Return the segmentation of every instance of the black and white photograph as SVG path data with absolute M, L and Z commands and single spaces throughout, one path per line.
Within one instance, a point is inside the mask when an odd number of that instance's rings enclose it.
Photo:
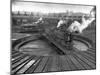
M 60 72 L 74 71 L 91 70 L 95 70 L 96 68 L 96 6 L 94 5 L 71 4 L 65 3 L 60 3 L 44 2 L 21 0 L 11 0 L 11 12 L 10 10 L 11 17 L 10 15 L 11 23 L 11 75 L 30 74 L 41 73 Z

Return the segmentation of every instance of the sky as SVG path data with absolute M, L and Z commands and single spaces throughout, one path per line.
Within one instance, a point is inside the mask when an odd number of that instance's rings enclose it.
M 87 13 L 88 14 L 91 10 L 93 7 L 94 6 L 90 6 L 76 5 L 62 4 L 54 4 L 48 3 L 50 4 L 46 3 L 42 3 L 32 2 L 27 1 L 29 2 L 25 1 L 17 1 L 19 0 L 15 1 L 17 0 L 12 0 L 12 11 L 21 11 L 34 12 L 48 13 L 56 13 L 65 12 L 66 10 L 70 11 L 77 12 Z

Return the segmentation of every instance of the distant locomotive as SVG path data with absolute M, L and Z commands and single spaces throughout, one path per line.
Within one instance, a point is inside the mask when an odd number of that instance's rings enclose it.
M 13 17 L 12 25 L 13 31 L 23 33 L 29 33 L 38 32 L 42 32 L 43 30 L 44 29 L 40 28 L 40 26 L 43 22 L 43 19 L 41 18 L 37 19 L 39 18 L 35 18 L 28 16 L 13 16 Z M 15 31 L 16 30 L 18 31 Z

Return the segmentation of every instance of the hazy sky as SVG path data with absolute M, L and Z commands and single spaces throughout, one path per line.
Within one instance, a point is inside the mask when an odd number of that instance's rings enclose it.
M 93 7 L 94 6 L 87 6 L 73 5 L 69 5 L 65 4 L 67 5 L 63 4 L 52 4 L 48 3 L 50 4 L 46 3 L 42 3 L 30 2 L 21 2 L 23 1 L 19 2 L 15 0 L 15 1 L 12 2 L 12 11 L 30 11 L 28 12 L 32 11 L 30 12 L 37 12 L 48 13 L 52 13 L 56 12 L 54 13 L 65 12 L 67 10 L 75 12 L 78 12 L 89 13 L 90 11 Z

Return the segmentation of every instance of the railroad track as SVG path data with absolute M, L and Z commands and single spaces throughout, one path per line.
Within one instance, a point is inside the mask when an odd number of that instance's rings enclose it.
M 65 50 L 64 54 L 65 52 L 66 54 L 51 56 L 43 56 L 31 55 L 22 53 L 18 51 L 19 47 L 23 45 L 29 41 L 36 39 L 35 37 L 34 39 L 31 37 L 25 37 L 27 38 L 23 38 L 18 40 L 13 43 L 12 47 L 11 66 L 11 73 L 12 75 L 23 74 L 39 73 L 44 72 L 51 72 L 66 71 L 84 70 L 88 70 L 95 69 L 96 67 L 96 53 L 94 45 L 89 39 L 81 37 L 77 37 L 80 38 L 82 40 L 87 41 L 86 44 L 87 42 L 92 46 L 86 51 L 80 51 L 70 50 L 72 51 Z M 47 40 L 48 38 L 50 42 L 51 42 L 62 51 L 64 51 L 63 47 L 59 46 L 59 44 L 58 44 L 50 37 L 46 37 Z M 73 49 L 75 49 L 74 47 Z

